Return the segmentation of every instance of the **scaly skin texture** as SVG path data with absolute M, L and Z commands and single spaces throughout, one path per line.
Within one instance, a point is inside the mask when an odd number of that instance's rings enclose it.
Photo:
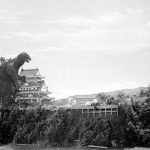
M 26 77 L 24 76 L 19 76 L 18 73 L 19 69 L 25 62 L 29 62 L 31 59 L 29 55 L 26 53 L 24 52 L 20 54 L 15 58 L 14 59 L 4 63 L 0 66 L 0 100 L 1 100 L 3 105 L 10 105 L 12 102 L 13 98 L 14 98 L 17 91 L 19 91 L 20 87 L 19 80 L 22 82 L 26 82 Z

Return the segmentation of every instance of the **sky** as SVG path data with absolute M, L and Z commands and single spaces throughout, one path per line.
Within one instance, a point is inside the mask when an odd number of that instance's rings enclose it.
M 141 86 L 147 86 L 150 82 L 150 0 L 27 0 L 0 0 L 0 55 L 6 58 L 15 57 L 22 52 L 26 52 L 31 56 L 32 61 L 23 65 L 24 69 L 38 68 L 41 74 L 46 77 L 45 80 L 47 85 L 52 93 L 51 96 L 58 98 L 63 98 L 74 95 L 81 94 L 90 94 L 121 89 L 133 88 Z

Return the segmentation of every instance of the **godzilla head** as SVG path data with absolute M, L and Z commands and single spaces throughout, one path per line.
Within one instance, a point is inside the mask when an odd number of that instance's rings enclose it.
M 31 57 L 25 52 L 22 53 L 17 56 L 17 61 L 22 64 L 26 63 L 25 62 L 29 63 L 30 60 L 31 62 Z

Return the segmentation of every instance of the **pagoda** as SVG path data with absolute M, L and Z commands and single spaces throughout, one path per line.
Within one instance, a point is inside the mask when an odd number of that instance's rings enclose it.
M 44 80 L 45 78 L 46 77 L 42 76 L 41 75 L 38 68 L 35 69 L 21 69 L 20 74 L 20 76 L 26 76 L 26 78 L 27 82 L 22 84 L 21 85 L 20 91 L 17 95 L 16 98 L 16 102 L 19 102 L 19 104 L 24 103 L 25 103 L 32 104 L 30 103 L 42 104 L 46 102 L 50 102 L 51 100 L 51 98 L 47 95 L 51 93 L 50 91 L 49 93 L 48 87 L 46 85 Z

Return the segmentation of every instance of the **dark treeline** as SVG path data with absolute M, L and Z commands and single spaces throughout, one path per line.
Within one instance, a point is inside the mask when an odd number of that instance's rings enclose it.
M 142 93 L 138 96 L 138 101 L 133 101 L 129 104 L 126 103 L 119 106 L 119 116 L 116 118 L 83 118 L 81 117 L 79 122 L 75 123 L 74 119 L 69 111 L 61 109 L 53 111 L 48 111 L 40 108 L 28 110 L 24 109 L 20 110 L 16 108 L 3 108 L 0 110 L 1 114 L 0 121 L 0 143 L 4 144 L 13 142 L 17 144 L 28 144 L 45 143 L 49 145 L 58 146 L 71 146 L 76 139 L 80 140 L 83 145 L 95 145 L 112 146 L 112 141 L 116 143 L 118 146 L 122 146 L 126 147 L 131 146 L 150 146 L 150 101 L 148 93 Z M 140 96 L 142 101 L 139 101 Z

